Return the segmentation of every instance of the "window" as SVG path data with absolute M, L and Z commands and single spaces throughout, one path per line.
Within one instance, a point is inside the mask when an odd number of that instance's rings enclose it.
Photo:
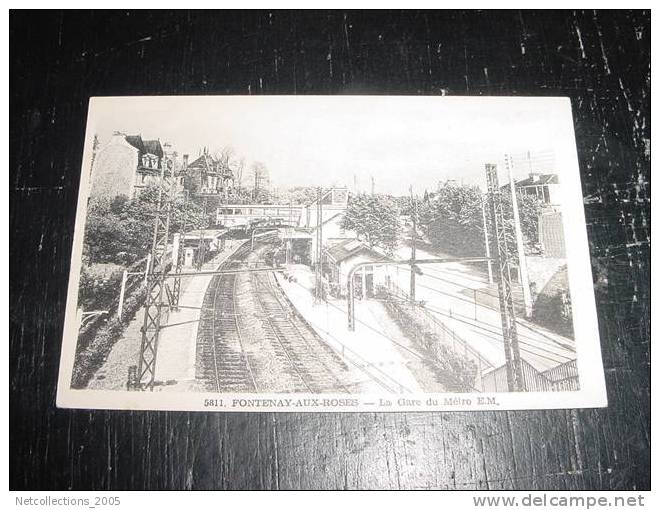
M 549 190 L 548 186 L 543 186 L 543 200 L 545 203 L 549 203 L 550 201 L 550 197 Z

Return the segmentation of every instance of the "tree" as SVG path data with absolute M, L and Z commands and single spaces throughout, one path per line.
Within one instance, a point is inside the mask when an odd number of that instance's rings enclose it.
M 395 199 L 385 195 L 350 195 L 346 211 L 341 223 L 341 227 L 346 230 L 352 230 L 371 247 L 382 247 L 388 255 L 392 255 L 398 246 L 399 224 L 399 208 Z
M 288 203 L 306 205 L 313 203 L 317 200 L 317 187 L 309 186 L 296 186 L 291 188 L 282 194 L 282 198 L 283 202 Z
M 482 202 L 486 198 L 477 186 L 463 185 L 447 185 L 439 190 L 427 201 L 420 203 L 420 225 L 426 230 L 430 240 L 439 249 L 455 256 L 476 256 L 483 255 L 485 251 L 484 243 Z M 538 242 L 538 221 L 541 205 L 536 197 L 517 193 L 518 206 L 524 240 L 527 246 L 534 245 Z M 511 196 L 510 192 L 505 188 L 501 191 L 505 217 L 505 228 L 510 256 L 517 255 Z M 486 203 L 487 228 L 490 230 L 491 211 Z
M 236 156 L 235 150 L 230 146 L 224 146 L 219 150 L 214 152 L 213 157 L 215 161 L 219 162 L 222 167 L 228 169 L 233 166 L 233 162 Z
M 145 256 L 150 251 L 153 239 L 154 216 L 157 209 L 158 197 L 158 187 L 153 186 L 143 189 L 133 200 L 121 195 L 112 199 L 99 199 L 90 203 L 83 244 L 83 254 L 90 263 L 102 262 L 129 263 Z M 209 222 L 201 207 L 191 201 L 185 201 L 183 197 L 177 197 L 172 202 L 170 216 L 170 233 L 182 231 L 185 216 L 186 230 L 206 227 Z
M 517 192 L 516 196 L 520 219 L 521 228 L 525 242 L 530 245 L 539 243 L 539 235 L 538 224 L 542 206 L 541 202 L 535 195 L 529 195 Z M 511 208 L 511 194 L 507 191 L 503 196 L 506 207 Z
M 475 186 L 461 186 L 449 185 L 440 189 L 433 198 L 419 203 L 419 222 L 422 229 L 426 230 L 431 242 L 444 252 L 459 256 L 469 256 L 480 255 L 484 253 L 482 212 L 481 205 L 482 195 L 480 189 Z

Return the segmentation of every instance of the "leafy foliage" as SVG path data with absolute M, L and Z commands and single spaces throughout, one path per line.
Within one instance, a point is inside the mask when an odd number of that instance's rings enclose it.
M 352 230 L 371 247 L 381 247 L 389 254 L 393 253 L 398 244 L 399 226 L 399 208 L 396 200 L 389 196 L 383 195 L 361 195 L 350 195 L 345 215 L 340 226 L 346 230 Z
M 97 199 L 90 203 L 86 225 L 83 249 L 83 255 L 89 263 L 108 262 L 127 264 L 145 256 L 150 251 L 153 235 L 154 217 L 158 201 L 158 187 L 147 187 L 134 200 L 122 195 L 111 200 Z M 190 201 L 186 202 L 183 197 L 173 200 L 170 221 L 170 232 L 182 231 L 185 215 L 186 229 L 205 228 L 208 224 L 208 218 L 200 206 Z
M 471 256 L 484 254 L 483 224 L 481 203 L 482 197 L 480 189 L 475 186 L 445 186 L 438 191 L 433 198 L 422 202 L 418 206 L 420 226 L 426 230 L 431 242 L 443 251 L 461 256 Z
M 477 186 L 463 185 L 447 185 L 419 204 L 419 224 L 427 231 L 430 241 L 442 251 L 459 256 L 476 256 L 483 255 L 485 250 L 484 244 L 482 202 L 484 198 L 481 191 Z M 541 205 L 536 197 L 517 193 L 518 207 L 524 241 L 527 246 L 532 246 L 538 243 L 538 221 Z M 510 253 L 513 257 L 516 253 L 515 235 L 511 194 L 503 190 L 502 197 L 506 220 L 505 228 Z M 490 228 L 490 211 L 486 203 L 486 217 Z
M 297 186 L 289 189 L 281 194 L 280 201 L 283 203 L 301 204 L 305 205 L 310 204 L 316 201 L 318 192 L 316 187 L 308 186 Z

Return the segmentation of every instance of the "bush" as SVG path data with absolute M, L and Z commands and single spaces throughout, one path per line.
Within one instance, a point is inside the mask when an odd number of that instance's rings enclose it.
M 145 300 L 146 292 L 145 287 L 140 287 L 125 299 L 124 312 L 121 320 L 115 316 L 109 320 L 102 326 L 92 333 L 93 337 L 87 342 L 78 342 L 72 374 L 71 387 L 75 389 L 81 389 L 86 387 L 96 371 L 100 368 L 127 325 L 133 319 Z
M 78 306 L 86 310 L 91 309 L 95 310 L 102 309 L 108 309 L 112 307 L 113 303 L 118 297 L 120 290 L 122 275 L 119 271 L 107 276 L 96 274 L 84 265 L 80 275 L 78 301 Z
M 386 302 L 386 308 L 408 337 L 429 355 L 433 360 L 431 367 L 436 373 L 439 379 L 446 387 L 456 391 L 473 391 L 478 369 L 477 365 L 470 359 L 454 351 L 441 343 L 440 338 L 433 332 L 424 327 L 417 317 L 414 307 L 389 298 Z

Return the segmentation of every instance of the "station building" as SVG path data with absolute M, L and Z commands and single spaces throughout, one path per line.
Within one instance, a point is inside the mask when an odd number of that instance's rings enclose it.
M 359 297 L 368 298 L 374 297 L 378 287 L 389 287 L 389 278 L 387 267 L 383 263 L 393 261 L 370 247 L 365 243 L 356 239 L 345 239 L 323 250 L 323 273 L 329 284 L 330 294 L 334 297 L 343 298 L 347 296 L 348 274 L 354 269 L 353 282 L 355 291 Z M 367 264 L 360 267 L 356 269 L 359 264 Z

